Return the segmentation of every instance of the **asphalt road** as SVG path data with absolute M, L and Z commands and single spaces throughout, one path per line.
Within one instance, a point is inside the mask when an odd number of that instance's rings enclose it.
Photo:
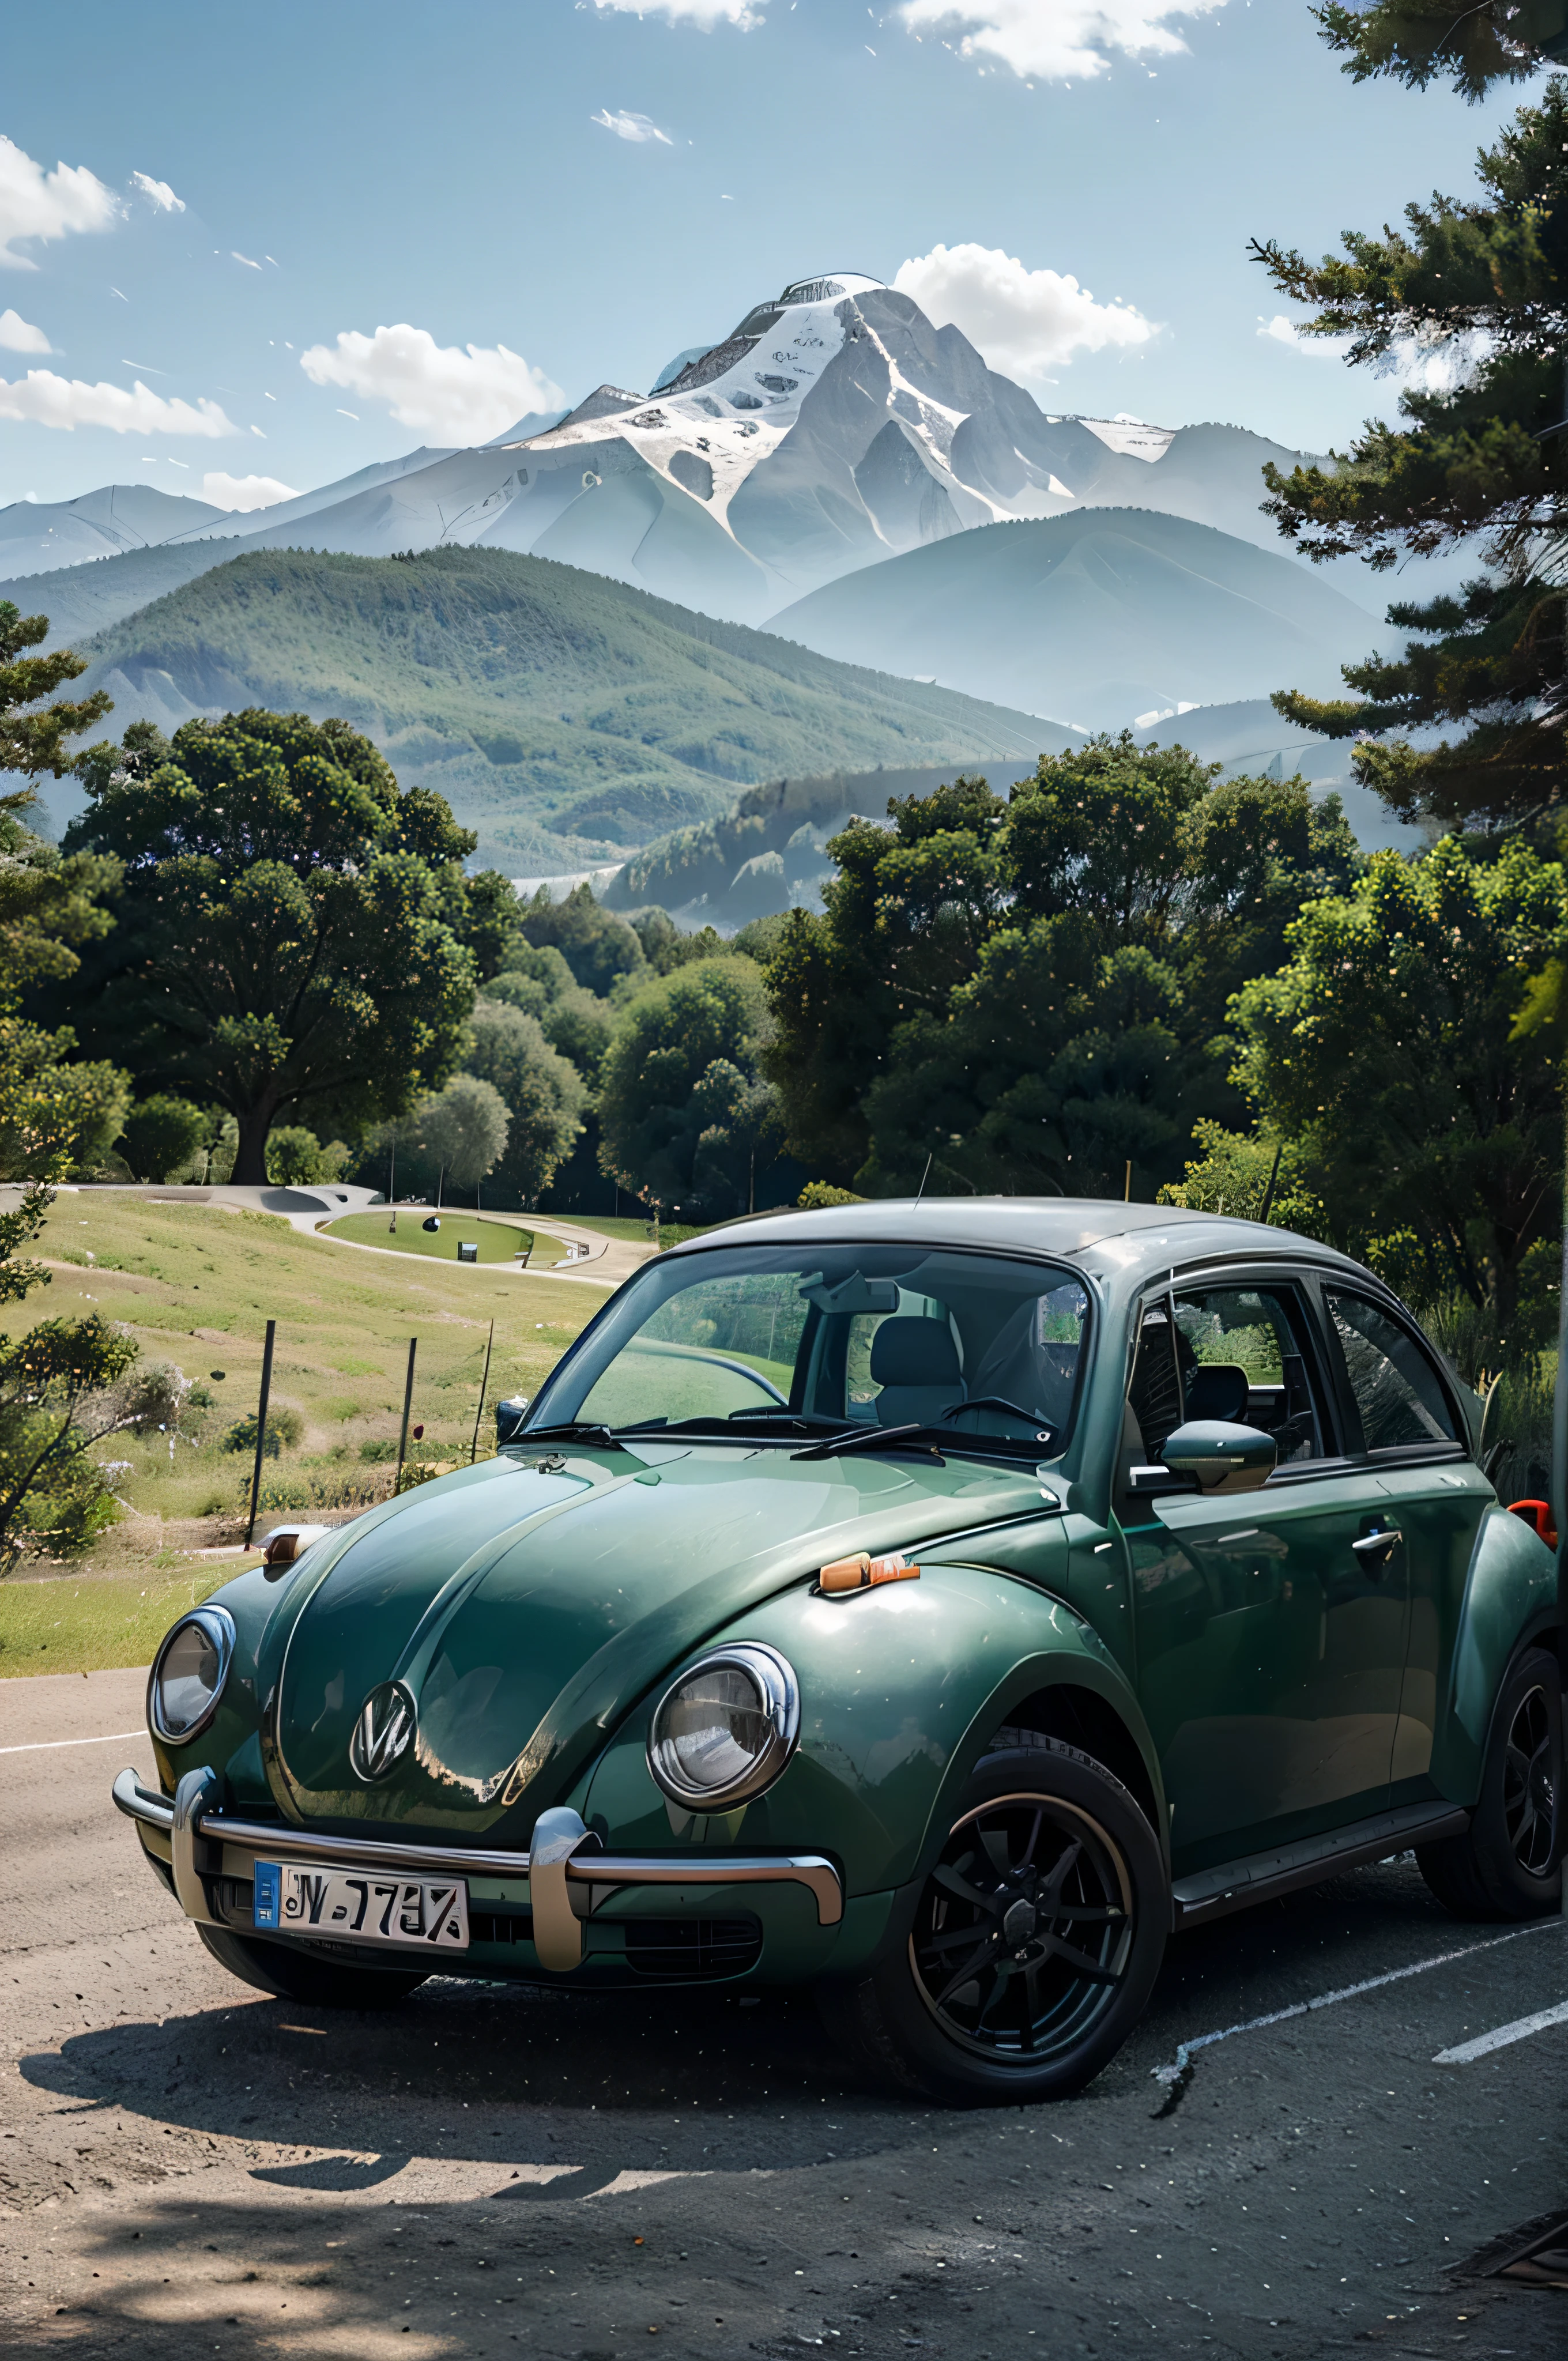
M 1445 1917 L 1406 1860 L 1173 1943 L 1151 2010 L 1131 2046 L 1086 2094 L 1057 2107 L 969 2114 L 910 2108 L 847 2077 L 805 2000 L 699 1994 L 581 1999 L 531 1990 L 433 1982 L 393 2016 L 337 2018 L 250 1994 L 212 1963 L 148 1872 L 107 1788 L 124 1763 L 152 1769 L 141 1720 L 142 1675 L 117 1673 L 0 1683 L 4 2058 L 0 2088 L 0 2341 L 8 2352 L 169 2361 L 228 2356 L 625 2356 L 661 2335 L 683 2356 L 781 2356 L 806 2345 L 876 2360 L 916 2350 L 981 2361 L 1040 2354 L 1320 2356 L 1367 2343 L 1391 2355 L 1555 2356 L 1568 2351 L 1568 2296 L 1466 2278 L 1462 2267 L 1492 2239 L 1568 2205 L 1568 2021 L 1462 2065 L 1434 2065 L 1435 2053 L 1568 2000 L 1568 1924 L 1557 1919 L 1511 1939 Z M 1185 2042 L 1409 1966 L 1421 1971 L 1199 2049 L 1178 2095 L 1155 2077 Z

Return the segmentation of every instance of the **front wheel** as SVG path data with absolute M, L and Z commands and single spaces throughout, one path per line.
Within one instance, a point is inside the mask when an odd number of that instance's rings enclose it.
M 1169 1916 L 1168 1890 L 1157 1838 L 1133 1796 L 1101 1763 L 1061 1741 L 1008 1730 L 975 1769 L 945 1845 L 885 1960 L 860 1984 L 823 1988 L 819 2002 L 829 2031 L 879 2078 L 951 2104 L 1024 2103 L 1068 2095 L 1092 2079 L 1114 2056 L 1142 2013 L 1161 1962 Z
M 1564 1758 L 1561 1675 L 1554 1656 L 1535 1647 L 1523 1652 L 1504 1682 L 1470 1828 L 1464 1834 L 1417 1849 L 1417 1862 L 1431 1891 L 1453 1915 L 1466 1918 L 1517 1920 L 1554 1912 L 1561 1907 Z
M 426 1979 L 422 1972 L 350 1967 L 318 1959 L 280 1944 L 247 1937 L 198 1921 L 195 1930 L 206 1949 L 227 1971 L 257 1990 L 308 2006 L 379 2010 L 397 2005 Z

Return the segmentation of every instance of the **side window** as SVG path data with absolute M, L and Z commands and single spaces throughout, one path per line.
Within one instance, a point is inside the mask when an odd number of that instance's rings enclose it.
M 1220 1286 L 1178 1285 L 1176 1299 L 1178 1349 L 1182 1367 L 1185 1416 L 1219 1419 L 1266 1432 L 1275 1438 L 1279 1466 L 1321 1458 L 1330 1447 L 1322 1411 L 1310 1375 L 1311 1366 L 1299 1300 L 1288 1286 L 1245 1286 L 1231 1282 Z
M 1366 1299 L 1334 1289 L 1325 1289 L 1325 1298 L 1361 1419 L 1365 1447 L 1368 1452 L 1449 1444 L 1459 1440 L 1453 1414 L 1438 1374 L 1416 1340 L 1385 1311 Z
M 1169 1298 L 1148 1305 L 1143 1314 L 1127 1402 L 1134 1427 L 1124 1437 L 1125 1451 L 1156 1458 L 1167 1436 L 1186 1419 L 1217 1420 L 1255 1428 L 1275 1436 L 1279 1465 L 1321 1458 L 1331 1447 L 1328 1426 L 1314 1383 L 1301 1307 L 1289 1287 L 1249 1287 L 1233 1281 L 1212 1287 L 1177 1282 L 1172 1322 Z

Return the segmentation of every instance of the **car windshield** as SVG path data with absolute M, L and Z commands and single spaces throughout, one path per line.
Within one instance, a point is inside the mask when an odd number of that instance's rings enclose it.
M 762 1435 L 795 1444 L 829 1434 L 874 1445 L 888 1429 L 928 1431 L 945 1445 L 1057 1455 L 1068 1440 L 1086 1338 L 1090 1301 L 1081 1281 L 1062 1268 L 986 1254 L 885 1245 L 807 1247 L 801 1246 L 717 1248 L 651 1263 L 566 1357 L 543 1390 L 522 1435 L 568 1424 Z

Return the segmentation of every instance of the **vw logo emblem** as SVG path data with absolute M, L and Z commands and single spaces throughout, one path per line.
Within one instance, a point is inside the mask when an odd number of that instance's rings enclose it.
M 413 1737 L 416 1725 L 416 1707 L 411 1693 L 400 1681 L 390 1681 L 377 1687 L 367 1697 L 356 1724 L 350 1748 L 351 1763 L 357 1776 L 369 1784 L 385 1776 L 406 1751 Z

